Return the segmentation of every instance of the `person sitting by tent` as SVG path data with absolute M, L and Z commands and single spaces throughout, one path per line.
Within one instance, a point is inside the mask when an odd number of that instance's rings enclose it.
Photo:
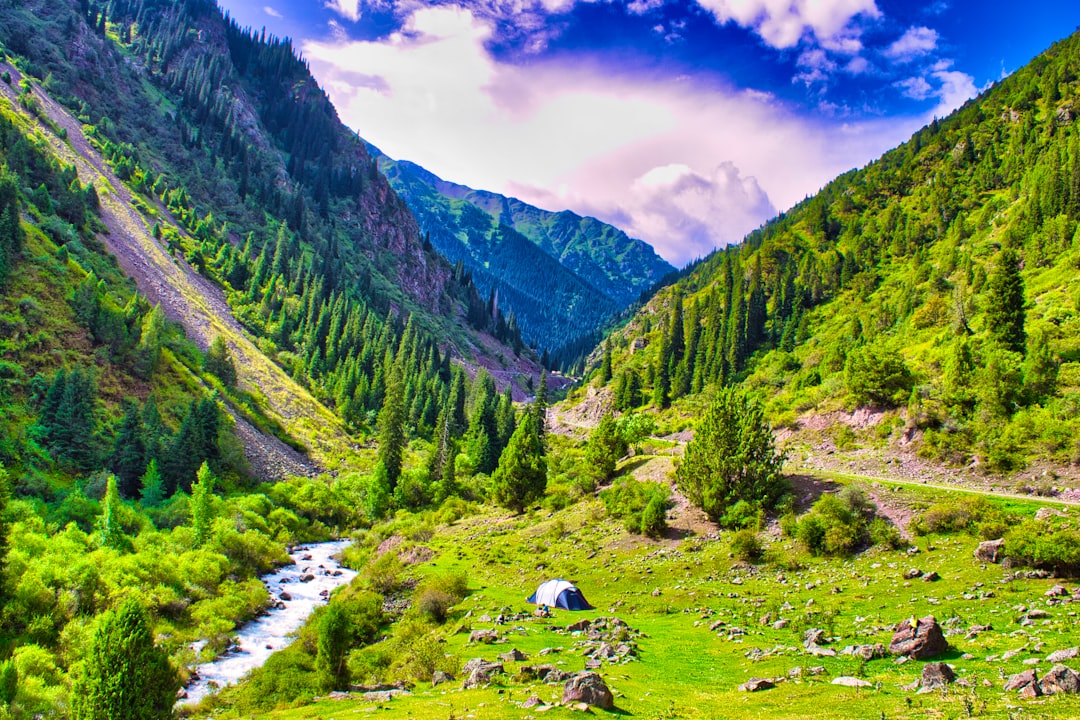
M 532 595 L 526 601 L 541 606 L 541 609 L 548 608 L 560 608 L 570 610 L 589 610 L 593 609 L 579 589 L 571 582 L 561 579 L 553 579 L 542 583 Z

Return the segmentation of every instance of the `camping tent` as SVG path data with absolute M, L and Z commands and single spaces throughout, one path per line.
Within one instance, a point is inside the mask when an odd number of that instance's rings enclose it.
M 562 579 L 553 579 L 542 583 L 527 601 L 534 604 L 570 610 L 588 610 L 593 609 L 579 589 L 569 582 Z

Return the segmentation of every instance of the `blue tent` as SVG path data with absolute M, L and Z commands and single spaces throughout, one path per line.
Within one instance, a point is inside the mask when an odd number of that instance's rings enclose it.
M 570 610 L 588 610 L 593 609 L 579 589 L 569 582 L 562 579 L 553 579 L 542 583 L 527 601 L 534 604 Z

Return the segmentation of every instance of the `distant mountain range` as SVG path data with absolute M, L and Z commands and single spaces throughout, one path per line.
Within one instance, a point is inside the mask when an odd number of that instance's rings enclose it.
M 513 198 L 446 181 L 413 162 L 391 159 L 369 144 L 369 150 L 397 193 L 406 201 L 432 245 L 452 262 L 460 262 L 483 294 L 496 292 L 498 306 L 506 313 L 514 313 L 524 339 L 566 363 L 593 346 L 604 326 L 675 270 L 648 245 L 603 222 L 568 211 L 550 212 Z

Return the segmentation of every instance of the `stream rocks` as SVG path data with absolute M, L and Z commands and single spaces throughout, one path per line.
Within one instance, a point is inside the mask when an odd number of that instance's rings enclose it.
M 930 659 L 946 651 L 949 646 L 941 628 L 934 616 L 927 616 L 919 619 L 912 618 L 899 623 L 896 627 L 888 649 L 891 654 L 906 656 L 917 660 Z

